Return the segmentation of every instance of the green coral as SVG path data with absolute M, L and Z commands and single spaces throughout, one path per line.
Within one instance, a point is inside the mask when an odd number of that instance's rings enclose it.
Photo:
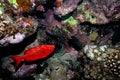
M 0 2 L 0 14 L 3 14 L 4 13 L 5 5 L 5 4 Z
M 72 25 L 77 25 L 78 23 L 77 19 L 76 21 L 72 16 L 70 17 L 63 22 L 68 23 Z
M 87 2 L 83 2 L 85 3 L 80 4 L 77 9 L 77 13 L 82 14 L 86 19 L 86 20 L 91 22 L 92 23 L 96 23 L 96 19 L 92 17 L 91 12 L 90 14 L 90 10 L 86 9 L 88 10 L 85 9 L 85 5 L 89 4 L 88 5 L 90 4 Z
M 96 32 L 91 32 L 93 33 L 89 33 L 91 34 L 89 35 L 92 41 L 95 41 L 97 39 L 98 35 L 98 33 Z
M 0 3 L 0 7 L 5 7 L 5 4 L 1 2 Z
M 77 9 L 78 14 L 80 11 L 80 14 L 83 10 L 84 12 L 84 7 L 85 3 L 83 3 L 79 5 Z
M 96 21 L 96 19 L 92 17 L 89 11 L 86 11 L 84 14 L 87 20 L 91 22 L 91 23 L 95 23 Z
M 17 8 L 18 6 L 17 1 L 15 0 L 8 0 L 9 3 L 13 5 L 13 7 Z

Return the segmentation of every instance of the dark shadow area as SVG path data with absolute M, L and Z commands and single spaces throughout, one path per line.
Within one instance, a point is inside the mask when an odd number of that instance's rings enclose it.
M 68 40 L 68 44 L 73 47 L 77 50 L 78 50 L 78 51 L 82 49 L 83 45 L 80 43 L 79 39 L 75 38 L 77 37 L 72 36 L 71 39 Z
M 33 42 L 34 42 L 35 38 L 36 40 L 37 33 L 34 33 L 34 34 L 26 38 L 21 42 L 17 44 L 11 44 L 8 46 L 4 47 L 0 47 L 0 58 L 3 57 L 10 55 L 13 55 L 18 54 L 24 50 L 26 46 Z
M 98 27 L 107 27 L 107 26 L 111 26 L 113 29 L 114 25 L 119 25 L 120 24 L 120 19 L 116 21 L 111 21 L 111 22 L 105 24 L 92 24 L 93 23 L 87 22 L 87 21 L 80 24 L 80 25 L 89 25 L 90 27 L 95 27 L 98 28 Z M 112 26 L 113 26 L 113 27 Z
M 119 27 L 115 29 L 114 33 L 112 37 L 112 44 L 115 45 L 119 42 L 120 42 L 120 24 Z

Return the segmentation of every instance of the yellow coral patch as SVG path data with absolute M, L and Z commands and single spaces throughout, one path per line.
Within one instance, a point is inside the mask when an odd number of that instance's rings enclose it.
M 17 2 L 15 1 L 17 0 L 8 0 L 9 3 L 14 5 L 18 6 Z

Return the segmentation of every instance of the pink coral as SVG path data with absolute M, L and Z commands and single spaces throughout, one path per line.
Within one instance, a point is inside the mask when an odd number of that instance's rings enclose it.
M 65 0 L 62 5 L 63 6 L 58 7 L 54 9 L 54 13 L 59 16 L 59 17 L 64 16 L 69 13 L 75 10 L 76 9 L 78 4 L 81 0 Z
M 18 72 L 13 73 L 13 77 L 17 78 L 22 77 L 28 76 L 29 75 L 33 72 L 34 72 L 37 67 L 37 65 L 35 64 L 27 65 L 23 64 L 17 71 Z
M 81 43 L 85 45 L 89 43 L 90 43 L 91 39 L 90 41 L 90 37 L 84 34 L 80 34 L 76 36 L 80 41 Z
M 40 5 L 35 9 L 39 11 L 45 12 L 45 9 L 43 5 Z
M 68 70 L 67 75 L 68 79 L 72 79 L 75 75 L 74 71 L 70 70 Z

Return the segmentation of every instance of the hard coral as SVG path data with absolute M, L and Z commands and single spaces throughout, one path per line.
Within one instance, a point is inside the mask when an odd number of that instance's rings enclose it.
M 102 0 L 101 1 L 97 0 L 91 0 L 91 1 L 93 5 L 93 6 L 98 13 L 99 9 L 100 11 L 104 11 L 102 12 L 104 13 L 106 17 L 111 20 L 113 18 L 114 18 L 114 19 L 119 17 L 120 19 L 120 16 L 116 16 L 119 14 L 120 14 L 120 10 L 119 5 L 120 7 L 120 1 L 118 0 L 106 0 L 102 1 Z M 110 19 L 110 18 L 111 18 L 111 19 Z
M 16 72 L 11 75 L 15 78 L 22 78 L 28 76 L 33 72 L 34 72 L 37 67 L 37 65 L 35 64 L 27 65 L 23 64 Z
M 76 9 L 78 4 L 79 4 L 79 2 L 83 1 L 81 0 L 67 0 L 63 1 L 63 2 L 61 6 L 54 9 L 54 13 L 58 16 L 61 17 L 66 15 L 72 12 Z
M 1 14 L 0 19 L 1 19 L 0 22 L 1 20 L 0 25 L 0 34 L 1 32 L 0 37 L 0 44 L 3 46 L 5 46 L 6 43 L 8 46 L 9 43 L 13 44 L 21 42 L 24 38 L 29 36 L 33 34 L 36 30 L 37 26 L 37 22 L 35 22 L 35 20 L 30 18 L 26 18 L 22 16 L 17 16 L 11 17 L 11 15 L 7 13 L 3 13 L 5 14 Z
M 120 17 L 120 10 L 119 5 L 120 7 L 120 1 L 116 0 L 104 0 L 106 1 L 100 0 L 102 1 L 96 0 L 86 0 L 82 2 L 83 3 L 79 5 L 77 9 L 78 14 L 81 14 L 84 19 L 84 21 L 86 21 L 90 22 L 94 24 L 102 24 L 109 23 L 111 21 L 118 21 Z
M 17 0 L 18 7 L 20 7 L 23 12 L 28 12 L 32 6 L 32 2 L 29 0 Z
M 112 49 L 111 48 L 108 52 L 106 57 L 104 61 L 104 67 L 106 68 L 108 72 L 117 76 L 118 77 L 120 77 L 120 58 L 119 60 L 120 55 L 120 51 L 118 50 Z
M 37 22 L 35 21 L 36 20 L 30 17 L 27 18 L 22 16 L 21 13 L 16 13 L 16 14 L 13 12 L 17 10 L 13 7 L 12 6 L 11 4 L 7 5 L 9 4 L 7 3 L 0 2 L 0 13 L 1 11 L 0 16 L 0 34 L 1 32 L 0 37 L 0 45 L 5 46 L 6 46 L 10 43 L 11 44 L 21 43 L 19 42 L 23 41 L 23 39 L 33 34 L 36 30 L 37 26 Z M 20 0 L 17 1 L 19 2 L 17 3 L 22 4 L 21 2 L 19 3 Z M 30 0 L 27 2 L 26 2 L 28 5 Z M 25 1 L 23 0 L 22 0 L 23 2 Z M 11 0 L 9 1 L 12 2 Z

